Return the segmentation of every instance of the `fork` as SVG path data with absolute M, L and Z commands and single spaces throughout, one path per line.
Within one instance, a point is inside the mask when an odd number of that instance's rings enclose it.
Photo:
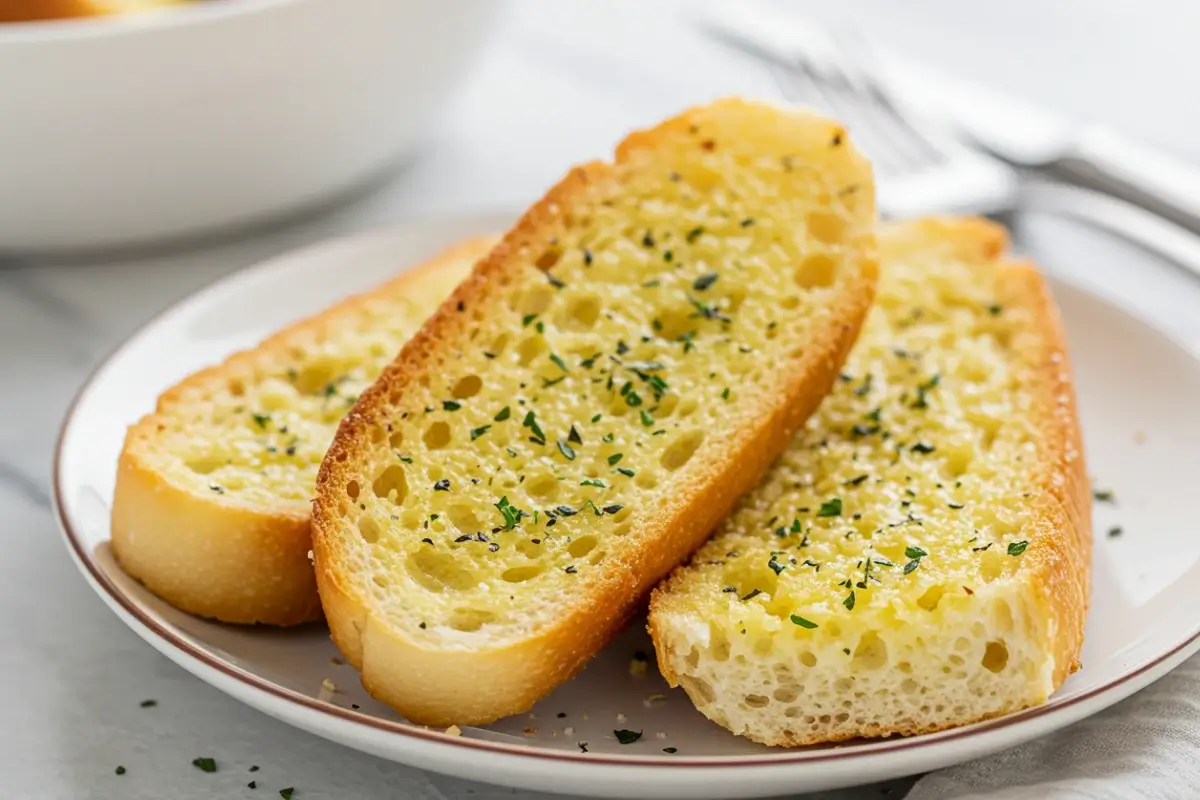
M 1195 278 L 1200 278 L 1200 241 L 1193 233 L 1145 208 L 1089 188 L 1062 182 L 1032 169 L 1018 169 L 980 151 L 972 149 L 920 117 L 897 100 L 883 78 L 869 47 L 847 27 L 834 35 L 814 24 L 788 27 L 791 44 L 785 47 L 762 33 L 774 31 L 769 17 L 747 27 L 745 15 L 719 14 L 711 5 L 699 24 L 710 35 L 741 52 L 749 53 L 770 67 L 783 97 L 797 103 L 819 99 L 826 108 L 850 123 L 853 137 L 873 160 L 878 178 L 877 202 L 882 216 L 905 217 L 937 212 L 985 213 L 1012 228 L 1020 219 L 1014 212 L 1035 212 L 1076 221 L 1119 237 L 1160 257 Z
M 828 37 L 821 47 L 811 47 L 789 65 L 769 61 L 772 76 L 785 99 L 796 102 L 819 100 L 823 106 L 846 123 L 854 139 L 872 161 L 878 178 L 878 202 L 881 213 L 891 217 L 908 217 L 935 212 L 976 213 L 1002 217 L 1016 208 L 1019 183 L 1015 171 L 997 160 L 962 145 L 901 107 L 882 80 L 868 49 L 846 30 Z

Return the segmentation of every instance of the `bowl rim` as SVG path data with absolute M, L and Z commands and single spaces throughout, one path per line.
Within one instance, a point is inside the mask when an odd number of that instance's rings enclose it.
M 224 20 L 298 5 L 307 0 L 212 0 L 208 2 L 189 2 L 174 6 L 112 14 L 15 22 L 0 22 L 0 45 L 85 40 L 149 33 Z

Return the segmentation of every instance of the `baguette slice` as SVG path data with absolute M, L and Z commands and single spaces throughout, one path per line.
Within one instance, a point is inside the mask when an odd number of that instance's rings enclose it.
M 112 521 L 112 546 L 121 567 L 160 597 L 182 610 L 227 622 L 290 625 L 321 617 L 311 560 L 310 512 L 317 467 L 352 399 L 377 376 L 414 331 L 496 241 L 483 236 L 461 244 L 368 293 L 344 301 L 322 313 L 284 329 L 257 346 L 186 379 L 160 396 L 156 410 L 129 428 L 118 466 Z
M 1004 230 L 982 220 L 920 220 L 886 226 L 880 232 L 882 271 L 876 305 L 835 389 L 768 475 L 693 559 L 654 591 L 649 622 L 661 670 L 671 684 L 681 684 L 704 715 L 735 732 L 769 745 L 793 746 L 863 737 L 924 733 L 981 720 L 1042 703 L 1077 666 L 1089 593 L 1090 499 L 1064 339 L 1054 301 L 1034 266 L 1005 257 Z
M 537 203 L 410 342 L 344 421 L 321 467 L 314 513 L 314 555 L 321 598 L 334 639 L 373 695 L 423 725 L 480 724 L 523 710 L 574 673 L 619 629 L 645 591 L 690 553 L 758 477 L 828 391 L 871 302 L 876 271 L 871 170 L 837 123 L 814 115 L 726 99 L 685 113 L 623 141 L 612 164 L 592 163 L 575 169 Z

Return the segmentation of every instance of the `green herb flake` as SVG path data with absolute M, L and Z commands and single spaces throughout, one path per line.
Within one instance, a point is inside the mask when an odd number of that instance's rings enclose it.
M 539 444 L 545 444 L 546 439 L 545 435 L 537 421 L 533 411 L 528 411 L 522 424 L 532 432 L 535 438 L 535 442 Z
M 640 412 L 640 416 L 642 424 L 647 427 L 653 426 L 655 422 L 654 418 L 650 415 L 648 411 L 643 408 Z
M 790 617 L 793 624 L 806 629 L 814 629 L 818 627 L 818 624 L 793 613 Z
M 576 454 L 574 450 L 567 442 L 562 439 L 557 439 L 556 443 L 559 451 L 567 460 L 572 461 L 576 458 Z
M 511 410 L 509 406 L 505 406 L 501 411 L 496 414 L 493 420 L 497 422 L 502 422 L 508 420 L 511 415 Z
M 716 320 L 724 322 L 731 322 L 731 319 L 726 315 L 720 312 L 715 305 L 707 305 L 688 293 L 686 296 L 689 302 L 697 311 L 691 317 L 701 317 L 705 319 Z
M 842 514 L 843 504 L 841 498 L 832 498 L 823 502 L 817 513 L 817 517 L 837 517 Z
M 843 605 L 845 606 L 847 610 L 853 610 L 855 606 L 856 598 L 854 590 L 851 590 L 847 596 L 843 601 Z
M 461 403 L 453 400 L 447 400 L 442 402 L 443 410 L 452 412 L 461 409 Z
M 493 506 L 501 513 L 504 520 L 504 530 L 511 530 L 515 527 L 523 513 L 520 509 L 510 503 L 505 495 Z
M 1001 314 L 1003 310 L 1003 306 L 999 304 L 990 304 L 987 308 L 988 312 L 993 316 L 997 316 Z
M 700 276 L 695 279 L 692 284 L 693 289 L 697 291 L 703 291 L 709 289 L 719 278 L 719 274 L 715 272 L 711 272 Z
M 667 747 L 663 748 L 662 752 L 669 754 L 674 754 L 678 752 L 676 747 Z
M 725 387 L 720 395 L 723 400 L 728 401 L 730 393 L 730 387 Z
M 690 244 L 694 243 L 704 232 L 704 226 L 697 226 L 688 231 L 686 235 L 686 241 Z
M 491 424 L 485 425 L 475 428 L 470 431 L 470 440 L 474 441 L 481 436 L 487 433 L 491 429 Z
M 120 776 L 126 774 L 126 768 L 122 765 L 117 765 L 114 771 L 116 775 Z
M 766 565 L 777 575 L 781 574 L 786 569 L 786 565 L 779 563 L 773 554 Z
M 589 486 L 601 488 L 607 488 L 608 484 L 601 479 L 588 478 L 581 481 L 580 486 Z
M 626 467 L 617 467 L 615 471 L 627 477 L 634 477 L 636 473 L 634 470 Z
M 642 737 L 643 731 L 615 730 L 613 732 L 618 742 L 623 745 L 631 744 L 637 741 Z
M 614 453 L 608 457 L 607 461 L 610 466 L 614 466 L 621 461 L 623 457 L 623 453 Z
M 1094 489 L 1092 493 L 1095 501 L 1100 502 L 1115 503 L 1115 495 L 1112 490 L 1102 489 Z
M 920 547 L 911 545 L 906 547 L 904 553 L 907 559 L 921 559 L 929 554 Z
M 261 429 L 265 429 L 271 420 L 270 414 L 252 413 L 252 418 L 256 425 Z
M 924 409 L 928 408 L 927 398 L 928 394 L 940 384 L 940 374 L 933 374 L 928 380 L 917 387 L 917 397 L 912 407 L 916 409 Z
M 1022 555 L 1027 549 L 1029 542 L 1024 540 L 1022 541 L 1010 543 L 1007 547 L 1007 554 L 1014 557 Z
M 568 370 L 567 366 L 561 358 L 555 354 L 551 353 L 548 358 L 564 372 L 567 372 Z
M 902 572 L 905 576 L 916 570 L 920 565 L 920 559 L 913 559 L 908 562 L 905 565 Z
M 154 699 L 147 699 L 140 702 L 140 708 L 149 708 L 157 706 L 157 701 Z
M 291 800 L 294 794 L 295 790 L 293 787 L 289 787 L 280 790 L 279 793 L 280 797 L 284 800 Z
M 413 463 L 413 459 L 411 457 L 403 455 L 399 455 L 398 458 L 402 463 L 410 464 Z
M 218 767 L 215 759 L 208 757 L 199 757 L 192 760 L 192 765 L 206 773 L 214 773 L 218 771 Z
M 529 314 L 522 317 L 522 326 L 526 327 L 537 318 L 537 314 Z
M 1107 534 L 1109 538 L 1113 538 L 1118 537 L 1123 534 L 1123 528 L 1120 526 L 1113 526 L 1108 529 Z
M 936 449 L 935 445 L 925 442 L 917 442 L 916 444 L 912 445 L 910 449 L 915 453 L 924 454 L 928 454 L 933 453 Z

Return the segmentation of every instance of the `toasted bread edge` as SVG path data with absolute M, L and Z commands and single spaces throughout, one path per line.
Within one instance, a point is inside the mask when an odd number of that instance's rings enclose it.
M 608 180 L 614 164 L 594 162 L 574 168 L 530 209 L 408 344 L 342 423 L 320 471 L 314 514 L 314 557 L 320 594 L 335 643 L 360 671 L 367 691 L 416 723 L 434 726 L 482 724 L 526 710 L 554 687 L 573 676 L 619 631 L 651 588 L 704 540 L 737 499 L 753 487 L 776 455 L 827 394 L 859 332 L 873 299 L 878 266 L 873 230 L 865 231 L 856 245 L 861 255 L 862 275 L 846 284 L 837 303 L 844 313 L 805 349 L 805 362 L 789 376 L 787 391 L 790 401 L 760 415 L 757 428 L 745 431 L 736 451 L 703 481 L 708 494 L 698 503 L 697 487 L 681 487 L 682 509 L 649 524 L 656 532 L 653 545 L 637 553 L 637 563 L 622 563 L 594 596 L 582 598 L 553 624 L 525 639 L 485 650 L 428 649 L 415 644 L 374 616 L 344 574 L 337 534 L 336 508 L 349 474 L 343 464 L 356 461 L 367 430 L 376 423 L 376 416 L 421 370 L 444 342 L 456 342 L 469 323 L 471 315 L 457 311 L 460 305 L 472 310 L 485 305 L 494 286 L 520 257 L 522 247 L 556 222 L 564 204 L 591 183 Z M 616 147 L 616 164 L 636 148 L 652 146 L 656 139 L 688 125 L 693 109 L 650 129 L 633 133 Z M 870 186 L 870 166 L 861 155 L 855 152 L 855 169 Z
M 310 510 L 308 502 L 280 501 L 275 508 L 254 507 L 221 495 L 202 495 L 178 485 L 149 462 L 144 453 L 155 446 L 155 432 L 187 393 L 223 386 L 234 378 L 252 376 L 261 364 L 279 359 L 298 335 L 335 330 L 342 321 L 356 317 L 363 305 L 375 297 L 405 294 L 435 277 L 450 262 L 483 257 L 495 242 L 495 237 L 480 236 L 457 243 L 420 265 L 375 288 L 343 300 L 313 316 L 287 326 L 254 347 L 232 355 L 221 364 L 201 370 L 162 393 L 154 410 L 129 428 L 118 462 L 111 523 L 111 546 L 120 566 L 164 601 L 189 613 L 230 623 L 288 626 L 321 619 L 322 613 L 309 554 L 311 547 Z
M 1073 383 L 1061 318 L 1046 281 L 1034 264 L 1008 256 L 1008 233 L 1002 226 L 980 218 L 931 218 L 883 225 L 899 232 L 904 225 L 916 237 L 936 236 L 948 240 L 968 258 L 984 257 L 1014 270 L 1014 279 L 1005 283 L 1006 294 L 1000 299 L 1035 310 L 1039 324 L 1014 342 L 1014 350 L 1037 371 L 1039 427 L 1043 444 L 1037 476 L 1059 503 L 1059 508 L 1043 509 L 1029 555 L 1040 559 L 1023 591 L 1025 603 L 1042 612 L 1045 649 L 1054 655 L 1054 670 L 1047 691 L 1032 686 L 1029 697 L 1015 699 L 1014 706 L 989 714 L 936 725 L 893 728 L 882 733 L 908 736 L 926 734 L 996 718 L 1046 701 L 1071 673 L 1077 671 L 1091 589 L 1091 492 L 1084 456 Z M 670 586 L 684 579 L 682 571 L 676 571 L 652 591 L 648 624 L 660 672 L 672 688 L 681 684 L 672 664 L 681 662 L 668 643 L 671 639 L 661 625 Z M 768 746 L 793 747 L 850 740 L 860 736 L 856 731 L 837 736 L 764 737 L 744 730 L 739 734 Z

